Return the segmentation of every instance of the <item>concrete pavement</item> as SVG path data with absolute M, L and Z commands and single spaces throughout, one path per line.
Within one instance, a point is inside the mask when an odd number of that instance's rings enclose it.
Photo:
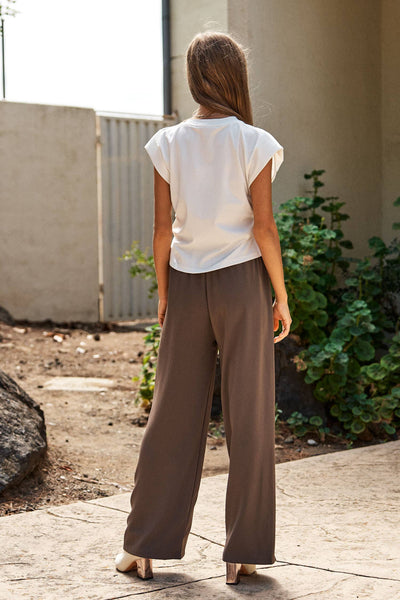
M 125 493 L 101 499 L 51 507 L 1 518 L 0 600 L 107 600 L 138 597 L 174 600 L 186 598 L 223 599 L 241 596 L 272 600 L 334 600 L 339 599 L 400 600 L 400 440 L 382 444 L 312 457 L 277 465 L 277 517 L 276 564 L 258 567 L 257 574 L 242 578 L 237 587 L 225 584 L 225 564 L 221 558 L 225 535 L 224 508 L 227 473 L 202 479 L 185 556 L 182 560 L 153 560 L 154 579 L 142 581 L 132 573 L 119 573 L 114 568 L 114 556 L 120 549 L 128 511 L 130 493 Z

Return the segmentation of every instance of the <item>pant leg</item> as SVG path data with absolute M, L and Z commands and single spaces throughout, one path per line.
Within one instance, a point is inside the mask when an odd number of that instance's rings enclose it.
M 217 347 L 209 318 L 204 274 L 192 274 L 181 272 L 170 267 L 167 310 L 161 333 L 152 406 L 142 442 L 134 478 L 134 487 L 131 497 L 131 511 L 128 517 L 123 546 L 127 552 L 143 557 L 164 559 L 183 558 L 201 478 L 214 387 Z
M 222 557 L 224 561 L 260 564 L 272 564 L 276 560 L 274 552 L 275 536 L 275 385 L 272 298 L 269 276 L 262 259 L 258 258 L 208 274 L 208 294 L 210 313 L 220 353 L 221 375 L 221 396 L 227 445 L 230 461 L 226 498 L 226 541 Z

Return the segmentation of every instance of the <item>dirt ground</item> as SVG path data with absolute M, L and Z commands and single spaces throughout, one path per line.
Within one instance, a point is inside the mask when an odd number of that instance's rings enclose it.
M 64 324 L 57 326 L 51 323 L 34 324 L 19 322 L 13 327 L 0 322 L 0 358 L 2 370 L 17 381 L 22 388 L 39 404 L 44 412 L 47 431 L 48 452 L 41 465 L 19 485 L 6 491 L 0 499 L 0 516 L 31 510 L 42 507 L 107 496 L 132 490 L 135 468 L 148 414 L 133 402 L 140 382 L 131 380 L 133 376 L 140 376 L 142 354 L 145 349 L 144 338 L 144 327 L 157 321 L 141 321 L 121 324 L 111 322 L 106 329 L 102 325 Z M 311 446 L 306 443 L 311 436 L 290 441 L 291 434 L 285 423 L 279 423 L 276 433 L 276 463 L 346 449 L 346 442 L 337 439 Z M 228 472 L 229 462 L 224 435 L 218 435 L 218 428 L 222 422 L 210 421 L 210 425 L 202 476 L 207 477 L 215 474 Z M 114 387 L 101 392 L 51 391 L 43 385 L 55 376 L 94 377 L 109 378 L 114 381 Z

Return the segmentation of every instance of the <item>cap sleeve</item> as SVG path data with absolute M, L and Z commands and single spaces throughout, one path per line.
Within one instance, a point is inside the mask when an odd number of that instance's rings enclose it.
M 157 131 L 144 146 L 144 147 L 151 159 L 154 166 L 163 179 L 170 183 L 169 156 L 168 142 L 165 136 L 165 127 Z
M 272 158 L 271 181 L 273 182 L 280 167 L 284 159 L 284 150 L 282 145 L 268 132 L 260 128 L 256 142 L 256 143 L 251 152 L 248 167 L 248 185 L 250 186 L 256 178 L 257 176 Z

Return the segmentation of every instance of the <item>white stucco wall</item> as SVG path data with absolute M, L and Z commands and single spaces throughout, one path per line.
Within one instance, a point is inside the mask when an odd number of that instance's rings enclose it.
M 17 319 L 42 320 L 96 321 L 98 317 L 98 253 L 95 143 L 96 145 L 95 114 L 91 109 L 1 101 L 0 107 L 0 304 Z

